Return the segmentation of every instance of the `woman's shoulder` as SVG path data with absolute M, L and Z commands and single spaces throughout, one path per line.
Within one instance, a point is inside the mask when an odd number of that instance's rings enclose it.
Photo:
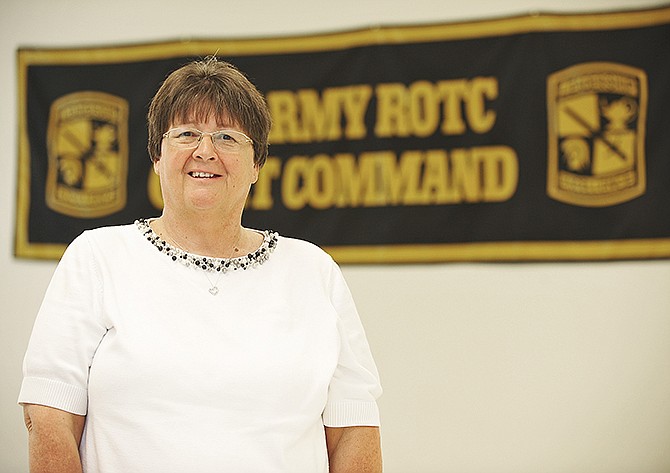
M 330 259 L 330 257 L 326 251 L 316 244 L 306 240 L 288 236 L 279 235 L 278 237 L 277 248 L 282 247 L 287 251 L 299 253 L 309 256 L 320 258 Z
M 315 265 L 324 268 L 329 268 L 334 264 L 334 260 L 326 250 L 314 243 L 304 239 L 294 237 L 278 235 L 276 252 L 281 255 L 281 259 L 285 258 L 297 262 L 304 266 L 311 265 Z
M 113 238 L 111 239 L 126 238 L 137 233 L 138 231 L 136 224 L 132 223 L 125 224 L 113 225 L 97 227 L 85 230 L 80 236 L 89 239 L 96 240 Z
M 97 260 L 106 256 L 116 257 L 122 249 L 129 246 L 128 244 L 135 239 L 139 233 L 133 224 L 125 224 L 121 225 L 96 227 L 84 230 L 73 239 L 67 246 L 61 260 L 70 261 L 77 261 L 82 259 L 93 258 Z
M 122 224 L 118 225 L 102 226 L 84 230 L 67 246 L 70 252 L 87 247 L 92 248 L 98 248 L 108 250 L 111 248 L 118 248 L 120 244 L 124 244 L 137 238 L 140 234 L 135 224 Z

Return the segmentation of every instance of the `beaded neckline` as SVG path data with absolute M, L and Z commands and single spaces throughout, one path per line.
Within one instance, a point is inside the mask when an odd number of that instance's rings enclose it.
M 193 266 L 208 272 L 225 273 L 229 271 L 242 270 L 256 267 L 266 262 L 276 247 L 278 239 L 278 233 L 270 230 L 262 231 L 263 237 L 263 242 L 257 250 L 244 256 L 229 258 L 218 258 L 202 256 L 186 252 L 170 244 L 158 236 L 149 225 L 149 219 L 137 219 L 135 224 L 149 242 L 162 253 L 171 258 L 173 261 L 178 262 L 188 267 Z

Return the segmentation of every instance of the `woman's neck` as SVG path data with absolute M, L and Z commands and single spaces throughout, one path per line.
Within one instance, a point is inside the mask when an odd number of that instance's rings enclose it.
M 151 223 L 152 228 L 163 239 L 187 252 L 207 256 L 222 258 L 229 258 L 239 256 L 243 249 L 249 244 L 245 237 L 246 231 L 241 225 L 241 215 L 230 218 L 226 218 L 201 215 L 183 216 L 177 216 L 164 210 L 162 216 Z

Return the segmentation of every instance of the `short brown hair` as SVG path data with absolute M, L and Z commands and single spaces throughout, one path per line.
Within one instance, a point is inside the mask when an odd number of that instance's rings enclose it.
M 161 153 L 161 142 L 164 134 L 171 125 L 179 121 L 185 122 L 190 120 L 205 121 L 212 115 L 221 123 L 226 118 L 249 135 L 253 142 L 255 164 L 262 167 L 266 160 L 268 152 L 268 137 L 271 125 L 271 117 L 264 97 L 242 72 L 229 63 L 212 56 L 186 64 L 168 75 L 151 102 L 147 118 L 148 130 L 148 152 L 153 162 L 157 161 Z

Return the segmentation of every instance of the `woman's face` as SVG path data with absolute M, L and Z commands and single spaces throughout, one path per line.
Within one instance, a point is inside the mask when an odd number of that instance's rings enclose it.
M 162 139 L 160 159 L 154 162 L 154 170 L 159 175 L 165 209 L 175 212 L 187 212 L 195 210 L 220 210 L 226 212 L 232 211 L 241 213 L 251 186 L 258 178 L 259 167 L 254 164 L 253 147 L 251 143 L 244 142 L 237 151 L 222 151 L 214 147 L 211 135 L 203 135 L 196 148 L 186 149 L 171 146 L 166 138 Z M 215 132 L 223 129 L 242 131 L 230 123 L 217 123 L 216 119 L 210 116 L 207 122 L 172 123 L 170 128 L 192 128 L 205 132 Z

